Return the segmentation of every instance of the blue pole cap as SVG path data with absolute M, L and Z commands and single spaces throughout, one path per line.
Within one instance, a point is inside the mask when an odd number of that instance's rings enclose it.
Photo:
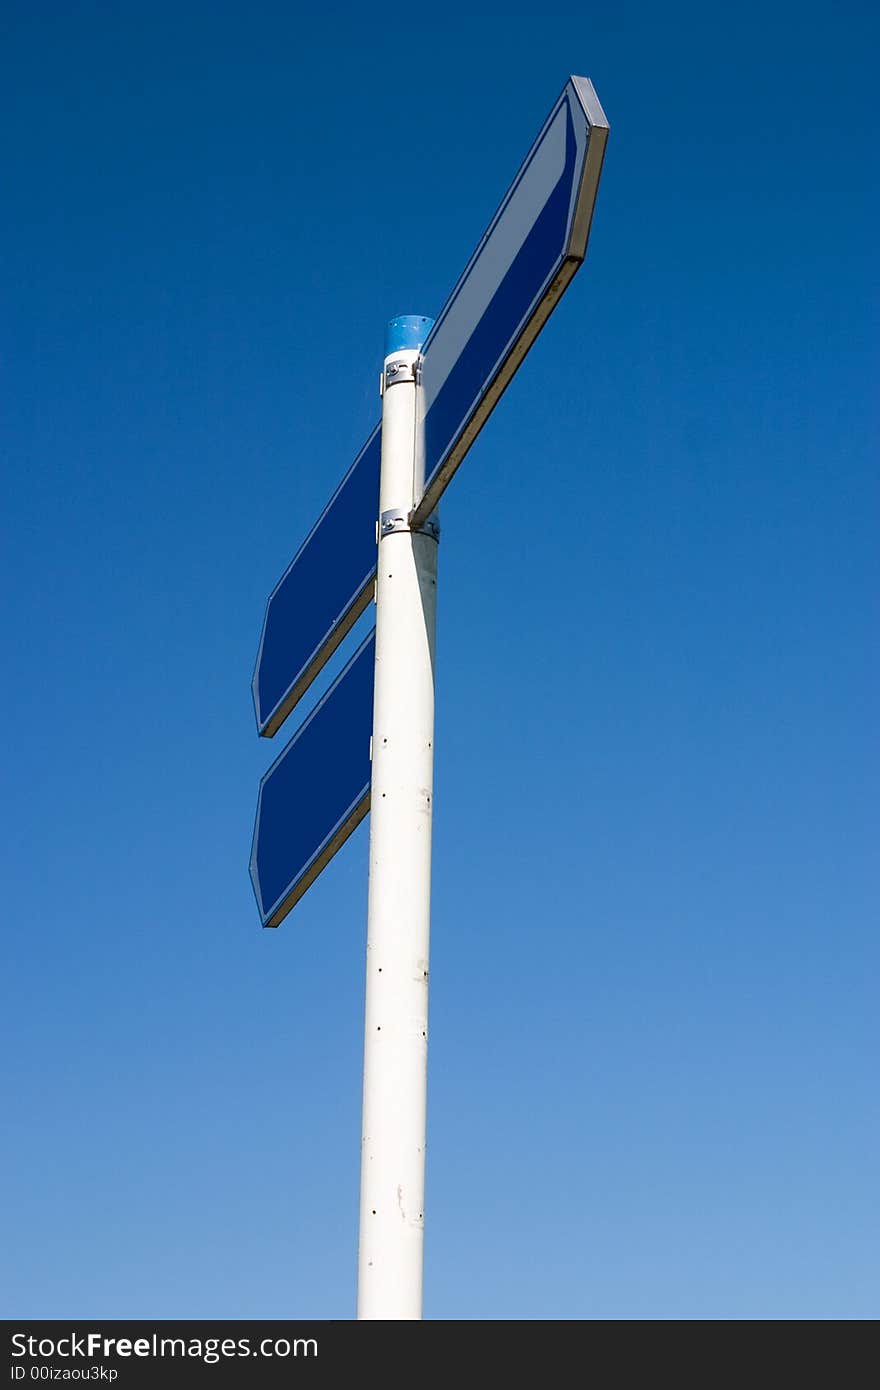
M 411 315 L 402 315 L 394 318 L 387 324 L 385 336 L 385 356 L 401 350 L 420 350 L 424 343 L 434 323 L 433 319 L 425 316 Z

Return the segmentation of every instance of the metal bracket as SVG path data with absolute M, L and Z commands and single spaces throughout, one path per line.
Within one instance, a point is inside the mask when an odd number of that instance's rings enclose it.
M 440 528 L 436 513 L 430 515 L 422 524 L 414 526 L 410 524 L 410 513 L 405 509 L 397 509 L 385 510 L 381 515 L 379 526 L 379 539 L 396 532 L 409 532 L 428 535 L 439 542 Z
M 420 358 L 414 362 L 403 359 L 392 359 L 385 364 L 383 380 L 384 389 L 388 389 L 392 385 L 404 382 L 416 383 L 420 377 Z

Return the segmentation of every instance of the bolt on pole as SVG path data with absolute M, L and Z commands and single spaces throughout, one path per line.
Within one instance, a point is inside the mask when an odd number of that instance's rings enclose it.
M 434 518 L 412 530 L 408 517 L 423 493 L 424 467 L 418 402 L 420 349 L 433 321 L 405 315 L 389 323 L 383 372 L 374 703 L 372 758 L 358 1293 L 358 1319 L 414 1320 L 422 1317 L 431 853 L 433 801 L 434 677 L 438 528 Z

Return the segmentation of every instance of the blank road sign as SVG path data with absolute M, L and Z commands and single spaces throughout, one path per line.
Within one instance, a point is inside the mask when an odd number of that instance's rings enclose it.
M 376 521 L 379 495 L 380 429 L 376 427 L 268 600 L 252 686 L 258 729 L 263 736 L 273 735 L 371 600 L 376 567 Z
M 371 632 L 261 780 L 250 870 L 263 927 L 277 927 L 369 811 L 371 775 L 370 744 L 372 729 L 375 632 Z
M 417 522 L 427 517 L 584 258 L 609 127 L 591 82 L 585 78 L 571 77 L 471 259 L 437 319 L 423 349 L 421 406 L 425 433 L 425 493 L 414 514 Z
M 413 515 L 414 523 L 425 521 L 584 258 L 609 126 L 589 79 L 571 77 L 466 268 L 444 306 L 423 348 L 420 401 L 424 430 L 426 487 Z M 253 684 L 254 702 L 259 733 L 273 735 L 369 602 L 376 566 L 376 528 L 379 487 L 380 431 L 378 425 L 268 600 Z

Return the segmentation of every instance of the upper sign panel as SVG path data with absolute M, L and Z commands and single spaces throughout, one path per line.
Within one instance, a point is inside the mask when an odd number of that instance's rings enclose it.
M 372 594 L 376 563 L 376 521 L 379 495 L 380 431 L 377 426 L 268 599 L 252 687 L 259 734 L 273 735 L 368 604 Z
M 591 82 L 585 78 L 571 77 L 429 335 L 423 351 L 421 406 L 424 428 L 426 490 L 413 516 L 417 522 L 426 519 L 584 258 L 609 127 Z
M 421 373 L 426 487 L 413 516 L 416 523 L 426 519 L 584 258 L 609 126 L 589 80 L 571 77 L 425 343 Z M 368 604 L 375 575 L 381 432 L 377 426 L 268 600 L 253 684 L 254 704 L 260 734 L 273 735 Z

